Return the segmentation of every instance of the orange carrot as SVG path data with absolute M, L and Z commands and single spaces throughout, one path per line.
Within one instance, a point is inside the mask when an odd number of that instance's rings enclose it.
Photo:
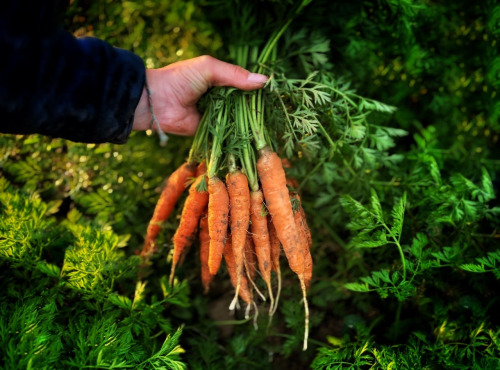
M 304 270 L 304 258 L 301 252 L 300 239 L 297 229 L 295 225 L 293 213 L 288 190 L 286 186 L 286 177 L 279 157 L 268 146 L 260 150 L 260 157 L 257 162 L 257 168 L 265 198 L 267 207 L 272 218 L 273 223 L 276 229 L 277 235 L 283 247 L 291 269 L 301 278 L 303 278 Z
M 304 343 L 303 350 L 307 349 L 307 345 L 309 318 L 309 312 L 306 294 L 306 275 L 305 277 L 306 265 L 305 258 L 301 244 L 299 232 L 295 224 L 293 212 L 287 187 L 286 186 L 286 176 L 280 158 L 269 147 L 265 147 L 259 151 L 260 156 L 257 162 L 257 170 L 260 179 L 266 202 L 267 207 L 272 218 L 273 223 L 276 229 L 277 235 L 282 245 L 289 263 L 290 268 L 298 275 L 300 281 L 305 312 L 305 320 Z
M 202 213 L 207 206 L 208 202 L 208 192 L 200 188 L 205 179 L 205 175 L 200 175 L 191 186 L 183 208 L 182 214 L 179 225 L 173 238 L 174 251 L 170 277 L 169 281 L 172 286 L 176 266 L 181 256 L 188 247 L 192 244 L 197 226 Z
M 299 201 L 299 207 L 298 212 L 300 216 L 300 220 L 299 224 L 305 237 L 306 242 L 306 246 L 303 251 L 304 252 L 305 270 L 305 284 L 308 289 L 312 278 L 313 266 L 313 262 L 312 257 L 310 251 L 312 244 L 312 236 L 306 220 L 306 215 L 300 201 L 300 197 L 297 193 L 297 198 Z
M 207 168 L 206 163 L 207 162 L 203 161 L 202 162 L 201 161 L 197 167 L 196 172 L 196 177 L 198 177 L 206 173 L 207 172 Z
M 302 206 L 301 201 L 299 204 L 299 211 L 301 215 L 301 224 L 306 234 L 307 241 L 309 248 L 312 246 L 312 237 L 310 229 L 308 225 L 305 212 Z M 300 200 L 300 196 L 298 196 L 299 202 Z
M 199 238 L 200 240 L 200 251 L 201 273 L 201 278 L 204 289 L 204 294 L 208 293 L 210 284 L 214 276 L 210 274 L 209 269 L 208 261 L 209 257 L 209 249 L 210 239 L 208 229 L 208 216 L 206 213 L 201 217 L 200 222 Z
M 293 189 L 297 189 L 299 187 L 299 183 L 298 182 L 295 178 L 291 178 L 287 177 L 286 180 L 287 185 Z M 283 169 L 290 169 L 292 166 L 290 162 L 287 158 L 281 158 L 281 161 Z
M 246 275 L 248 280 L 253 287 L 256 292 L 263 301 L 266 301 L 265 297 L 258 288 L 255 283 L 255 279 L 257 271 L 257 259 L 256 255 L 255 248 L 251 234 L 247 233 L 245 248 L 244 253 L 245 254 L 244 261 Z
M 240 171 L 234 171 L 227 174 L 226 179 L 226 183 L 229 196 L 230 206 L 230 222 L 231 228 L 232 246 L 236 271 L 236 275 L 238 279 L 236 287 L 235 298 L 231 304 L 230 309 L 233 309 L 236 302 L 240 287 L 240 279 L 243 274 L 244 260 L 244 249 L 246 242 L 246 238 L 250 215 L 250 194 L 248 186 L 247 176 Z
M 241 273 L 239 277 L 238 274 L 235 261 L 235 257 L 233 251 L 231 237 L 226 238 L 226 244 L 224 250 L 224 257 L 233 287 L 237 288 L 236 287 L 238 283 L 240 284 L 239 295 L 249 306 L 252 302 L 251 290 L 250 292 L 248 284 L 246 277 Z
M 281 245 L 279 240 L 276 234 L 276 230 L 273 223 L 272 222 L 270 218 L 268 221 L 269 238 L 271 247 L 271 260 L 272 264 L 271 265 L 272 271 L 275 271 L 277 274 L 280 270 L 280 265 L 279 261 L 281 252 Z
M 216 177 L 209 178 L 208 189 L 209 194 L 208 215 L 208 222 L 210 239 L 209 260 L 209 270 L 212 275 L 215 275 L 219 269 L 224 249 L 228 225 L 229 209 L 229 198 L 226 187 L 222 181 Z
M 155 240 L 161 229 L 160 223 L 166 220 L 172 211 L 177 201 L 185 189 L 188 179 L 194 176 L 195 172 L 195 168 L 193 164 L 185 163 L 170 175 L 156 205 L 152 218 L 149 223 L 145 240 L 141 255 L 149 259 L 156 250 Z
M 247 234 L 246 242 L 245 247 L 245 269 L 246 269 L 250 279 L 254 280 L 256 275 L 257 269 L 257 261 L 254 244 L 253 241 L 251 234 Z
M 309 243 L 307 238 L 307 234 L 305 229 L 303 216 L 300 210 L 301 206 L 299 206 L 300 208 L 295 211 L 294 216 L 294 221 L 299 233 L 301 248 L 301 252 L 304 257 L 304 282 L 306 287 L 309 288 L 310 283 L 312 276 L 312 259 L 309 248 Z M 290 196 L 292 196 L 300 202 L 300 197 L 297 193 Z
M 267 222 L 267 214 L 263 213 L 263 196 L 262 191 L 258 190 L 259 191 L 252 191 L 250 195 L 251 203 L 250 207 L 251 229 L 252 236 L 255 247 L 255 250 L 259 266 L 259 269 L 268 288 L 271 305 L 271 311 L 274 304 L 274 299 L 271 287 L 271 247 L 269 237 Z

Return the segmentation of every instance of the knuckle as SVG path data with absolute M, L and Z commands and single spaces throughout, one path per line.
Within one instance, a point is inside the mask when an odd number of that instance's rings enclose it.
M 231 74 L 233 77 L 234 78 L 238 78 L 242 76 L 242 75 L 245 71 L 243 68 L 237 65 L 231 65 Z
M 198 58 L 200 62 L 200 63 L 205 64 L 209 64 L 214 62 L 215 58 L 209 55 L 203 55 L 199 57 Z
M 197 60 L 199 64 L 199 69 L 206 81 L 212 81 L 214 77 L 214 62 L 216 59 L 209 55 L 203 55 L 199 57 L 198 56 Z

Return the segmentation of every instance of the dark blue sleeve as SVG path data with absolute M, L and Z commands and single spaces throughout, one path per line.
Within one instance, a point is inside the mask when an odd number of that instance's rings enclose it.
M 0 12 L 0 49 L 2 53 L 0 60 L 0 131 L 5 133 L 26 134 L 36 133 L 81 142 L 103 142 L 124 143 L 131 132 L 134 112 L 143 90 L 146 69 L 141 59 L 133 53 L 113 47 L 103 41 L 93 38 L 78 39 L 63 30 L 57 21 L 57 1 L 9 1 L 5 9 Z

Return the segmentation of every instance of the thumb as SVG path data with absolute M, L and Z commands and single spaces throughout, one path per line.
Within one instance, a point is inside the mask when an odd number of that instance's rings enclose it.
M 245 69 L 239 66 L 221 61 L 209 56 L 203 56 L 199 58 L 202 65 L 203 76 L 209 85 L 210 86 L 229 86 L 244 90 L 254 90 L 260 88 L 262 88 L 269 78 L 264 75 L 256 73 L 252 73 Z

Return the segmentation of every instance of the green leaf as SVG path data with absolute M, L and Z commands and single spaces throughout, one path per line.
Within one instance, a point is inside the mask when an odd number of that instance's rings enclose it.
M 365 137 L 366 133 L 366 127 L 361 125 L 352 125 L 346 133 L 349 136 L 353 139 L 356 140 L 361 140 Z
M 130 234 L 127 234 L 123 235 L 119 235 L 118 238 L 117 245 L 115 245 L 119 248 L 122 248 L 127 246 L 131 236 Z
M 392 220 L 392 224 L 391 231 L 393 236 L 399 240 L 400 238 L 403 225 L 405 208 L 406 206 L 406 191 L 399 200 L 394 206 L 391 212 Z
M 441 251 L 437 252 L 432 252 L 431 255 L 440 261 L 448 264 L 452 262 L 452 260 L 456 257 L 457 253 L 458 252 L 456 248 L 450 247 L 443 247 Z
M 376 192 L 372 187 L 371 191 L 370 204 L 372 209 L 374 213 L 377 217 L 379 221 L 380 222 L 384 222 L 384 220 L 383 213 L 380 201 Z
M 459 267 L 465 271 L 476 273 L 481 273 L 486 272 L 485 268 L 483 265 L 473 264 L 461 264 Z
M 37 263 L 36 268 L 43 273 L 51 277 L 53 277 L 57 278 L 60 276 L 60 272 L 61 272 L 59 267 L 53 264 L 48 263 L 43 261 L 41 261 Z
M 152 356 L 141 364 L 141 368 L 162 368 L 176 370 L 186 370 L 186 365 L 180 360 L 180 355 L 184 353 L 184 349 L 178 344 L 180 336 L 182 333 L 182 328 L 180 328 L 172 335 L 168 335 L 162 345 L 159 351 Z
M 388 241 L 387 240 L 387 235 L 385 230 L 378 230 L 371 234 L 363 233 L 362 235 L 361 233 L 355 236 L 350 243 L 353 247 L 360 248 L 374 248 L 386 245 Z
M 57 213 L 59 210 L 60 205 L 62 204 L 62 200 L 53 200 L 55 201 L 48 202 L 47 205 L 47 214 L 50 215 Z
M 113 293 L 111 295 L 110 293 L 108 300 L 115 305 L 123 309 L 127 310 L 131 310 L 132 308 L 132 301 L 127 297 Z
M 426 235 L 422 233 L 418 233 L 413 240 L 412 244 L 410 248 L 410 251 L 415 258 L 421 258 L 422 256 L 423 249 L 428 245 L 428 239 Z
M 344 284 L 344 287 L 349 290 L 360 292 L 367 292 L 371 291 L 371 290 L 368 285 L 369 284 L 363 283 L 365 284 L 360 283 L 356 283 L 354 282 L 352 283 L 348 283 Z

